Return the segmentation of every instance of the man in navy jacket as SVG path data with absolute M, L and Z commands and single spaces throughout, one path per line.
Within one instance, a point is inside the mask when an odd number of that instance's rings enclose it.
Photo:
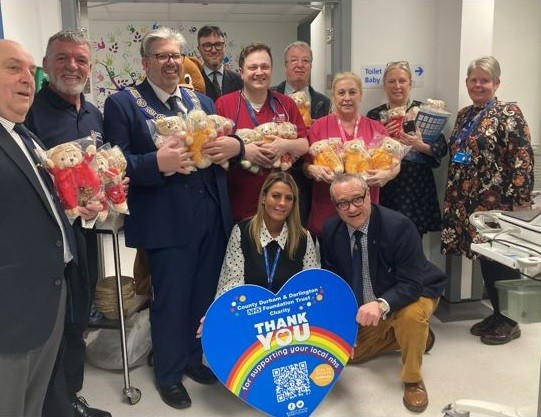
M 216 164 L 192 172 L 192 155 L 184 145 L 173 139 L 157 150 L 148 123 L 159 117 L 185 113 L 197 107 L 214 114 L 214 105 L 209 97 L 177 86 L 182 71 L 184 39 L 180 33 L 163 26 L 146 34 L 141 43 L 142 62 L 147 78 L 135 87 L 121 91 L 107 98 L 104 110 L 104 133 L 106 138 L 123 150 L 128 162 L 127 174 L 130 178 L 130 191 L 128 197 L 130 213 L 125 220 L 125 237 L 127 246 L 146 249 L 148 255 L 152 279 L 150 317 L 154 359 L 154 372 L 159 392 L 164 402 L 175 408 L 185 408 L 191 406 L 191 400 L 182 383 L 183 374 L 200 383 L 212 383 L 217 380 L 210 370 L 202 364 L 202 350 L 200 340 L 196 338 L 199 321 L 213 300 L 229 234 L 232 227 L 232 220 L 226 182 L 226 172 Z M 242 154 L 242 143 L 234 137 L 221 137 L 207 144 L 204 152 L 217 164 Z
M 358 362 L 380 353 L 401 350 L 403 365 L 401 377 L 405 384 L 403 402 L 407 409 L 416 412 L 423 412 L 428 404 L 428 398 L 421 374 L 422 356 L 433 346 L 434 336 L 430 331 L 428 322 L 437 306 L 446 282 L 446 275 L 427 260 L 423 253 L 421 240 L 413 223 L 401 214 L 371 203 L 367 185 L 360 175 L 342 174 L 336 177 L 330 188 L 331 196 L 339 215 L 326 221 L 322 237 L 322 267 L 338 274 L 354 289 L 359 306 L 356 319 L 360 326 L 351 362 Z M 355 268 L 355 250 L 360 251 Z M 360 231 L 360 240 L 354 238 Z

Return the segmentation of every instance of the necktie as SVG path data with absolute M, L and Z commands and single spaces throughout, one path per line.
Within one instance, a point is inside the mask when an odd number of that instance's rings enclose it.
M 354 243 L 352 253 L 352 261 L 353 275 L 352 288 L 356 298 L 359 306 L 363 305 L 363 286 L 362 261 L 361 244 L 361 240 L 362 232 L 358 230 L 353 232 L 354 239 Z
M 31 138 L 31 137 L 25 126 L 21 124 L 15 124 L 14 131 L 18 133 L 22 141 L 28 150 L 30 155 L 36 166 L 40 176 L 47 189 L 46 192 L 48 192 L 54 204 L 62 225 L 72 255 L 75 260 L 77 259 L 77 251 L 75 235 L 73 229 L 73 228 L 65 214 L 64 209 L 59 199 L 53 182 L 48 172 L 42 165 L 35 153 L 35 145 Z
M 218 77 L 217 77 L 219 73 L 218 71 L 213 71 L 212 74 L 212 83 L 218 95 L 221 95 L 221 89 L 220 85 L 218 81 Z
M 167 100 L 167 102 L 171 110 L 178 114 L 182 111 L 178 103 L 177 98 L 176 96 L 170 96 Z

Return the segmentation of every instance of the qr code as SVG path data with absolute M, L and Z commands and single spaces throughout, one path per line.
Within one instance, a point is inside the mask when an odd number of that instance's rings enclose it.
M 295 399 L 310 394 L 310 383 L 307 365 L 305 361 L 296 363 L 281 367 L 272 370 L 273 379 L 276 386 L 276 394 L 277 402 L 281 402 Z

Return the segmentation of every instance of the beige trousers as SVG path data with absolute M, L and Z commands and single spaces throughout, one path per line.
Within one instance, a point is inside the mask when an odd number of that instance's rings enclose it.
M 419 299 L 387 317 L 387 320 L 380 320 L 377 326 L 359 326 L 353 357 L 349 363 L 361 362 L 376 355 L 400 350 L 403 364 L 401 379 L 405 382 L 420 382 L 422 378 L 421 370 L 423 355 L 426 347 L 428 334 L 428 322 L 438 305 L 439 299 L 420 297 Z

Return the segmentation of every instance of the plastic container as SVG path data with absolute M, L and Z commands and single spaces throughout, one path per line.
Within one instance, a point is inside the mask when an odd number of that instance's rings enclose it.
M 496 281 L 495 284 L 499 294 L 500 310 L 502 314 L 520 323 L 530 323 L 541 322 L 541 282 L 529 279 L 514 280 Z

